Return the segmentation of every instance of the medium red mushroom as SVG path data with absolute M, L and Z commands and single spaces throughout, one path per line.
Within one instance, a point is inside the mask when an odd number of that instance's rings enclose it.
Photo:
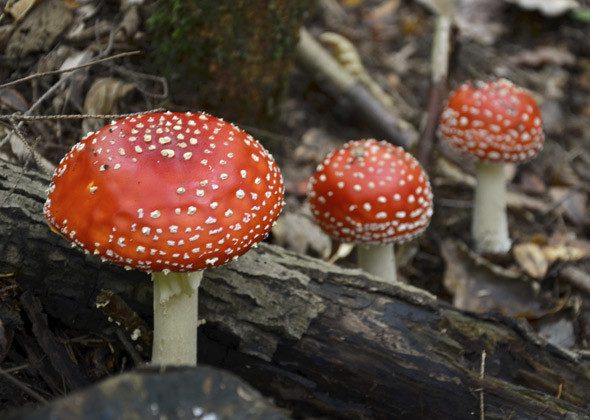
M 319 166 L 309 182 L 308 196 L 313 215 L 323 230 L 336 240 L 358 244 L 357 252 L 361 268 L 388 282 L 396 282 L 396 273 L 393 243 L 410 240 L 424 231 L 429 224 L 433 210 L 431 187 L 427 176 L 415 158 L 401 148 L 382 141 L 370 140 L 351 141 L 341 148 L 330 153 Z
M 476 248 L 479 252 L 506 253 L 511 248 L 506 211 L 506 189 L 505 168 L 506 164 L 520 163 L 535 157 L 541 149 L 544 141 L 541 111 L 532 96 L 526 91 L 504 78 L 490 82 L 465 83 L 451 94 L 441 116 L 439 128 L 439 136 L 455 149 L 477 161 L 477 177 L 478 183 L 475 194 L 472 224 L 472 234 Z
M 85 137 L 63 158 L 55 172 L 43 212 L 51 228 L 80 248 L 113 263 L 151 273 L 154 285 L 154 337 L 152 363 L 160 365 L 196 365 L 198 289 L 204 269 L 219 266 L 243 254 L 266 237 L 282 208 L 284 188 L 280 172 L 271 155 L 252 137 L 237 127 L 207 114 L 169 113 L 146 114 L 121 119 Z

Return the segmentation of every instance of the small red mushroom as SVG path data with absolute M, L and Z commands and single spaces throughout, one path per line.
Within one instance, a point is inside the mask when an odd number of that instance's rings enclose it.
M 439 136 L 455 149 L 477 161 L 477 174 L 478 184 L 476 189 L 472 223 L 472 233 L 476 247 L 480 252 L 499 253 L 506 253 L 511 248 L 506 212 L 505 165 L 522 162 L 534 158 L 541 149 L 544 141 L 541 112 L 536 102 L 529 93 L 504 78 L 490 82 L 466 82 L 451 94 L 441 116 L 439 128 Z
M 409 240 L 422 233 L 429 224 L 433 210 L 431 187 L 427 176 L 415 158 L 401 148 L 382 141 L 371 139 L 348 142 L 341 148 L 330 153 L 319 166 L 309 182 L 308 197 L 313 215 L 323 230 L 335 239 L 359 244 L 357 251 L 361 268 L 388 282 L 395 282 L 396 276 L 393 243 Z
M 243 254 L 266 237 L 282 208 L 284 188 L 280 172 L 271 155 L 252 137 L 237 127 L 207 114 L 169 113 L 147 114 L 124 118 L 90 134 L 73 147 L 57 167 L 44 208 L 45 217 L 52 228 L 81 249 L 129 269 L 138 269 L 152 274 L 154 285 L 154 340 L 152 360 L 153 364 L 196 364 L 197 291 L 204 269 L 221 265 Z

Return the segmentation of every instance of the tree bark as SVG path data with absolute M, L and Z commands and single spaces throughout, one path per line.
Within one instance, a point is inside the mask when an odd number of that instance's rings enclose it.
M 199 352 L 202 362 L 233 371 L 279 404 L 292 410 L 296 416 L 326 416 L 346 418 L 436 418 L 469 419 L 479 415 L 480 389 L 484 393 L 486 418 L 586 418 L 590 405 L 590 363 L 576 355 L 541 341 L 522 323 L 497 316 L 477 316 L 457 310 L 423 291 L 402 284 L 388 285 L 358 270 L 344 269 L 272 246 L 262 245 L 228 266 L 206 272 L 200 290 L 200 314 L 206 321 L 199 334 Z M 127 272 L 80 253 L 48 229 L 43 220 L 41 209 L 48 180 L 36 173 L 19 174 L 21 169 L 6 163 L 0 163 L 0 274 L 13 273 L 22 289 L 33 291 L 41 300 L 47 313 L 80 330 L 99 330 L 108 324 L 93 302 L 101 288 L 112 289 L 144 316 L 151 313 L 151 286 L 148 277 L 138 272 Z M 480 380 L 480 362 L 483 349 L 487 355 L 484 378 Z
M 239 123 L 268 123 L 276 114 L 286 87 L 298 38 L 298 33 L 309 1 L 271 0 L 203 0 L 198 1 L 158 0 L 148 21 L 149 35 L 150 63 L 170 79 L 174 98 L 187 104 L 198 105 L 204 110 Z

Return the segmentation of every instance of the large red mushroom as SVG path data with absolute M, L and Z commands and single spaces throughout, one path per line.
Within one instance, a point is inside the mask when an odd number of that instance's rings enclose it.
M 313 215 L 322 229 L 335 239 L 358 244 L 357 251 L 360 267 L 387 282 L 396 282 L 396 272 L 393 243 L 407 241 L 422 233 L 429 224 L 432 213 L 432 194 L 428 177 L 414 157 L 402 149 L 386 142 L 371 139 L 350 142 L 329 154 L 319 166 L 309 182 L 308 195 Z
M 476 249 L 481 252 L 494 253 L 506 253 L 511 247 L 506 210 L 506 185 L 505 166 L 526 161 L 535 157 L 541 149 L 544 141 L 541 112 L 535 100 L 528 92 L 505 79 L 500 79 L 489 82 L 467 82 L 451 93 L 440 119 L 439 134 L 444 141 L 459 152 L 477 161 L 477 177 L 478 183 L 475 194 L 472 223 L 472 234 Z
M 204 113 L 168 113 L 147 114 L 124 118 L 90 134 L 74 146 L 57 167 L 44 208 L 44 214 L 51 228 L 80 248 L 113 263 L 151 273 L 154 285 L 154 337 L 152 363 L 160 365 L 196 365 L 198 289 L 204 269 L 219 266 L 243 254 L 266 237 L 282 208 L 284 188 L 280 172 L 271 155 L 252 137 L 234 125 Z

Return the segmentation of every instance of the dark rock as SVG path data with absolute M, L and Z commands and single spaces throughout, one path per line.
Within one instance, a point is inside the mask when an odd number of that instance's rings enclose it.
M 50 403 L 31 412 L 15 412 L 8 418 L 15 419 L 39 420 L 46 419 L 56 420 L 83 419 L 87 420 L 124 419 L 205 419 L 210 420 L 233 419 L 255 419 L 276 420 L 289 418 L 285 413 L 274 407 L 255 390 L 230 373 L 209 367 L 200 366 L 196 368 L 172 368 L 163 373 L 154 368 L 147 368 L 109 378 L 91 387 Z

